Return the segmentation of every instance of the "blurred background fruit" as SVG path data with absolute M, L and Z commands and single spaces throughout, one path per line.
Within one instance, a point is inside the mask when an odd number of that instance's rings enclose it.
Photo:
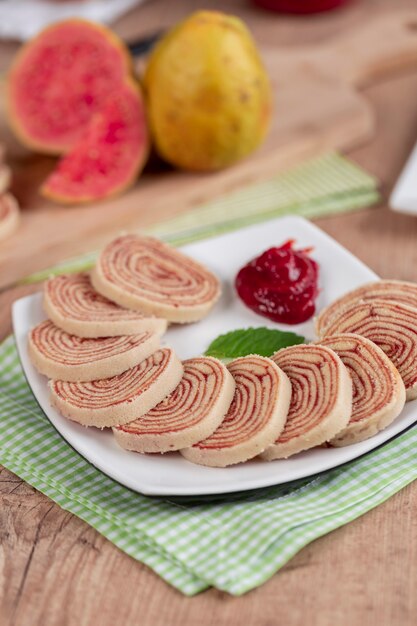
M 133 185 L 147 158 L 149 150 L 149 139 L 145 107 L 140 85 L 131 78 L 126 78 L 107 99 L 100 110 L 92 118 L 82 137 L 62 159 L 43 185 L 41 190 L 43 195 L 60 202 L 74 204 L 89 202 L 118 194 Z
M 254 4 L 269 10 L 288 13 L 301 14 L 317 13 L 337 8 L 347 4 L 351 0 L 253 0 Z
M 17 56 L 9 74 L 8 85 L 8 109 L 11 126 L 24 145 L 39 152 L 65 155 L 41 187 L 42 194 L 60 203 L 73 204 L 89 202 L 115 195 L 133 184 L 144 165 L 149 152 L 149 137 L 146 112 L 141 86 L 133 76 L 133 64 L 130 53 L 122 41 L 107 28 L 85 20 L 69 19 L 45 29 L 35 39 L 24 46 Z
M 111 30 L 97 24 L 78 19 L 70 19 L 48 27 L 19 51 L 10 70 L 8 80 L 8 110 L 11 126 L 23 143 L 39 152 L 58 154 L 65 153 L 82 137 L 93 115 L 100 110 L 107 98 L 123 82 L 126 75 L 133 71 L 129 52 L 123 43 Z
M 172 165 L 189 170 L 204 171 L 216 170 L 231 165 L 249 154 L 261 144 L 268 130 L 272 110 L 270 82 L 250 33 L 239 18 L 218 12 L 201 11 L 194 14 L 172 29 L 157 45 L 151 54 L 144 78 L 144 83 L 152 134 L 158 153 Z

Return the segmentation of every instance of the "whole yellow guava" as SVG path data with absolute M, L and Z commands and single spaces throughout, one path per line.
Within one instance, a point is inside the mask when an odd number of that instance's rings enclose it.
M 198 171 L 216 170 L 230 165 L 246 156 L 259 146 L 267 132 L 271 117 L 272 103 L 270 82 L 250 33 L 238 18 L 218 12 L 198 11 L 176 26 L 158 43 L 151 55 L 145 72 L 144 81 L 150 124 L 157 151 L 166 161 L 180 168 Z

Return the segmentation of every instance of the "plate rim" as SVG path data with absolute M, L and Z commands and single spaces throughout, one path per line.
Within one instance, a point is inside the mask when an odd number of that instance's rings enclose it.
M 129 489 L 147 496 L 169 497 L 174 496 L 203 496 L 242 492 L 273 486 L 307 478 L 342 466 L 371 452 L 378 447 L 388 442 L 412 426 L 417 419 L 417 414 L 412 423 L 405 425 L 382 441 L 355 454 L 344 460 L 330 466 L 319 469 L 313 465 L 311 471 L 307 468 L 303 475 L 295 478 L 280 480 L 278 476 L 272 472 L 270 476 L 245 480 L 244 485 L 235 480 L 234 486 L 223 487 L 217 483 L 203 486 L 199 488 L 194 485 L 185 486 L 178 488 L 154 484 L 149 487 L 147 483 L 139 483 L 136 477 L 132 479 L 116 467 L 111 467 L 100 459 L 94 461 L 85 454 L 83 445 L 75 445 L 79 442 L 68 439 L 68 433 L 64 434 L 65 428 L 61 429 L 59 424 L 49 414 L 50 406 L 44 407 L 43 400 L 39 398 L 30 381 L 31 377 L 25 368 L 26 356 L 22 355 L 20 342 L 16 338 L 16 347 L 21 366 L 28 385 L 38 405 L 51 424 L 63 439 L 69 445 L 89 463 L 107 476 Z M 308 220 L 300 216 L 286 216 L 241 228 L 203 241 L 217 241 L 232 234 L 240 233 L 269 223 L 288 222 L 295 224 L 300 223 L 312 230 L 331 245 L 341 250 L 359 267 L 375 278 L 380 278 L 367 265 L 333 238 Z M 39 300 L 43 297 L 41 292 L 36 292 L 13 301 L 12 312 L 13 331 L 15 336 L 18 323 L 19 310 L 27 301 Z M 181 247 L 182 250 L 201 244 L 201 240 Z M 365 444 L 379 435 L 374 437 L 354 445 Z M 211 471 L 215 471 L 220 468 L 204 468 Z M 349 450 L 351 446 L 337 450 Z

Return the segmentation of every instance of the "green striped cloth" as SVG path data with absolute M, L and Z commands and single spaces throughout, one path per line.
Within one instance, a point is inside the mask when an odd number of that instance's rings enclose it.
M 235 595 L 240 595 L 264 582 L 306 544 L 357 517 L 381 503 L 417 477 L 417 428 L 411 429 L 384 446 L 353 462 L 320 475 L 289 484 L 244 493 L 200 498 L 151 498 L 133 492 L 104 475 L 85 460 L 62 439 L 38 406 L 24 378 L 17 355 L 14 339 L 10 337 L 0 347 L 0 463 L 63 507 L 87 522 L 126 553 L 148 565 L 166 581 L 189 596 L 212 586 Z M 205 206 L 160 226 L 152 232 L 175 244 L 193 240 L 284 213 L 295 213 L 312 216 L 355 209 L 375 202 L 378 197 L 375 180 L 338 155 L 329 155 L 310 162 L 272 181 L 254 186 Z M 88 266 L 94 258 L 93 254 L 60 266 L 54 271 L 73 270 Z M 38 280 L 45 275 L 39 274 L 29 280 Z
M 381 503 L 417 477 L 417 428 L 411 429 L 387 444 L 355 461 L 317 476 L 285 485 L 221 497 L 187 498 L 151 498 L 133 492 L 104 475 L 86 461 L 64 441 L 39 408 L 26 383 L 19 363 L 13 338 L 8 338 L 1 348 L 0 401 L 0 459 L 5 466 L 70 512 L 80 517 L 128 554 L 145 563 L 169 583 L 190 596 L 212 586 L 235 595 L 242 594 L 266 581 L 298 551 L 309 542 L 354 519 Z
M 147 234 L 155 236 L 173 245 L 181 245 L 224 233 L 244 226 L 289 214 L 316 217 L 356 210 L 375 203 L 379 198 L 377 180 L 345 158 L 335 153 L 330 153 L 311 160 L 268 181 L 254 184 L 210 202 L 162 223 L 141 231 Z M 26 283 L 41 281 L 52 274 L 67 271 L 77 271 L 91 267 L 96 259 L 97 253 L 93 252 L 60 264 L 54 268 L 31 275 L 21 282 Z

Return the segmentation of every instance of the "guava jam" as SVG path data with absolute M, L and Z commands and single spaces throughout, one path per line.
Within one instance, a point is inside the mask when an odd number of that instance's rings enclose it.
M 321 12 L 331 10 L 342 6 L 348 3 L 349 0 L 253 0 L 256 5 L 269 10 L 300 14 L 305 14 Z
M 311 249 L 294 250 L 294 240 L 290 240 L 279 247 L 274 247 L 269 249 L 240 269 L 235 280 L 235 285 L 238 295 L 246 305 L 255 312 L 277 322 L 287 324 L 299 324 L 311 318 L 315 312 L 315 301 L 318 295 L 318 264 L 310 257 Z

